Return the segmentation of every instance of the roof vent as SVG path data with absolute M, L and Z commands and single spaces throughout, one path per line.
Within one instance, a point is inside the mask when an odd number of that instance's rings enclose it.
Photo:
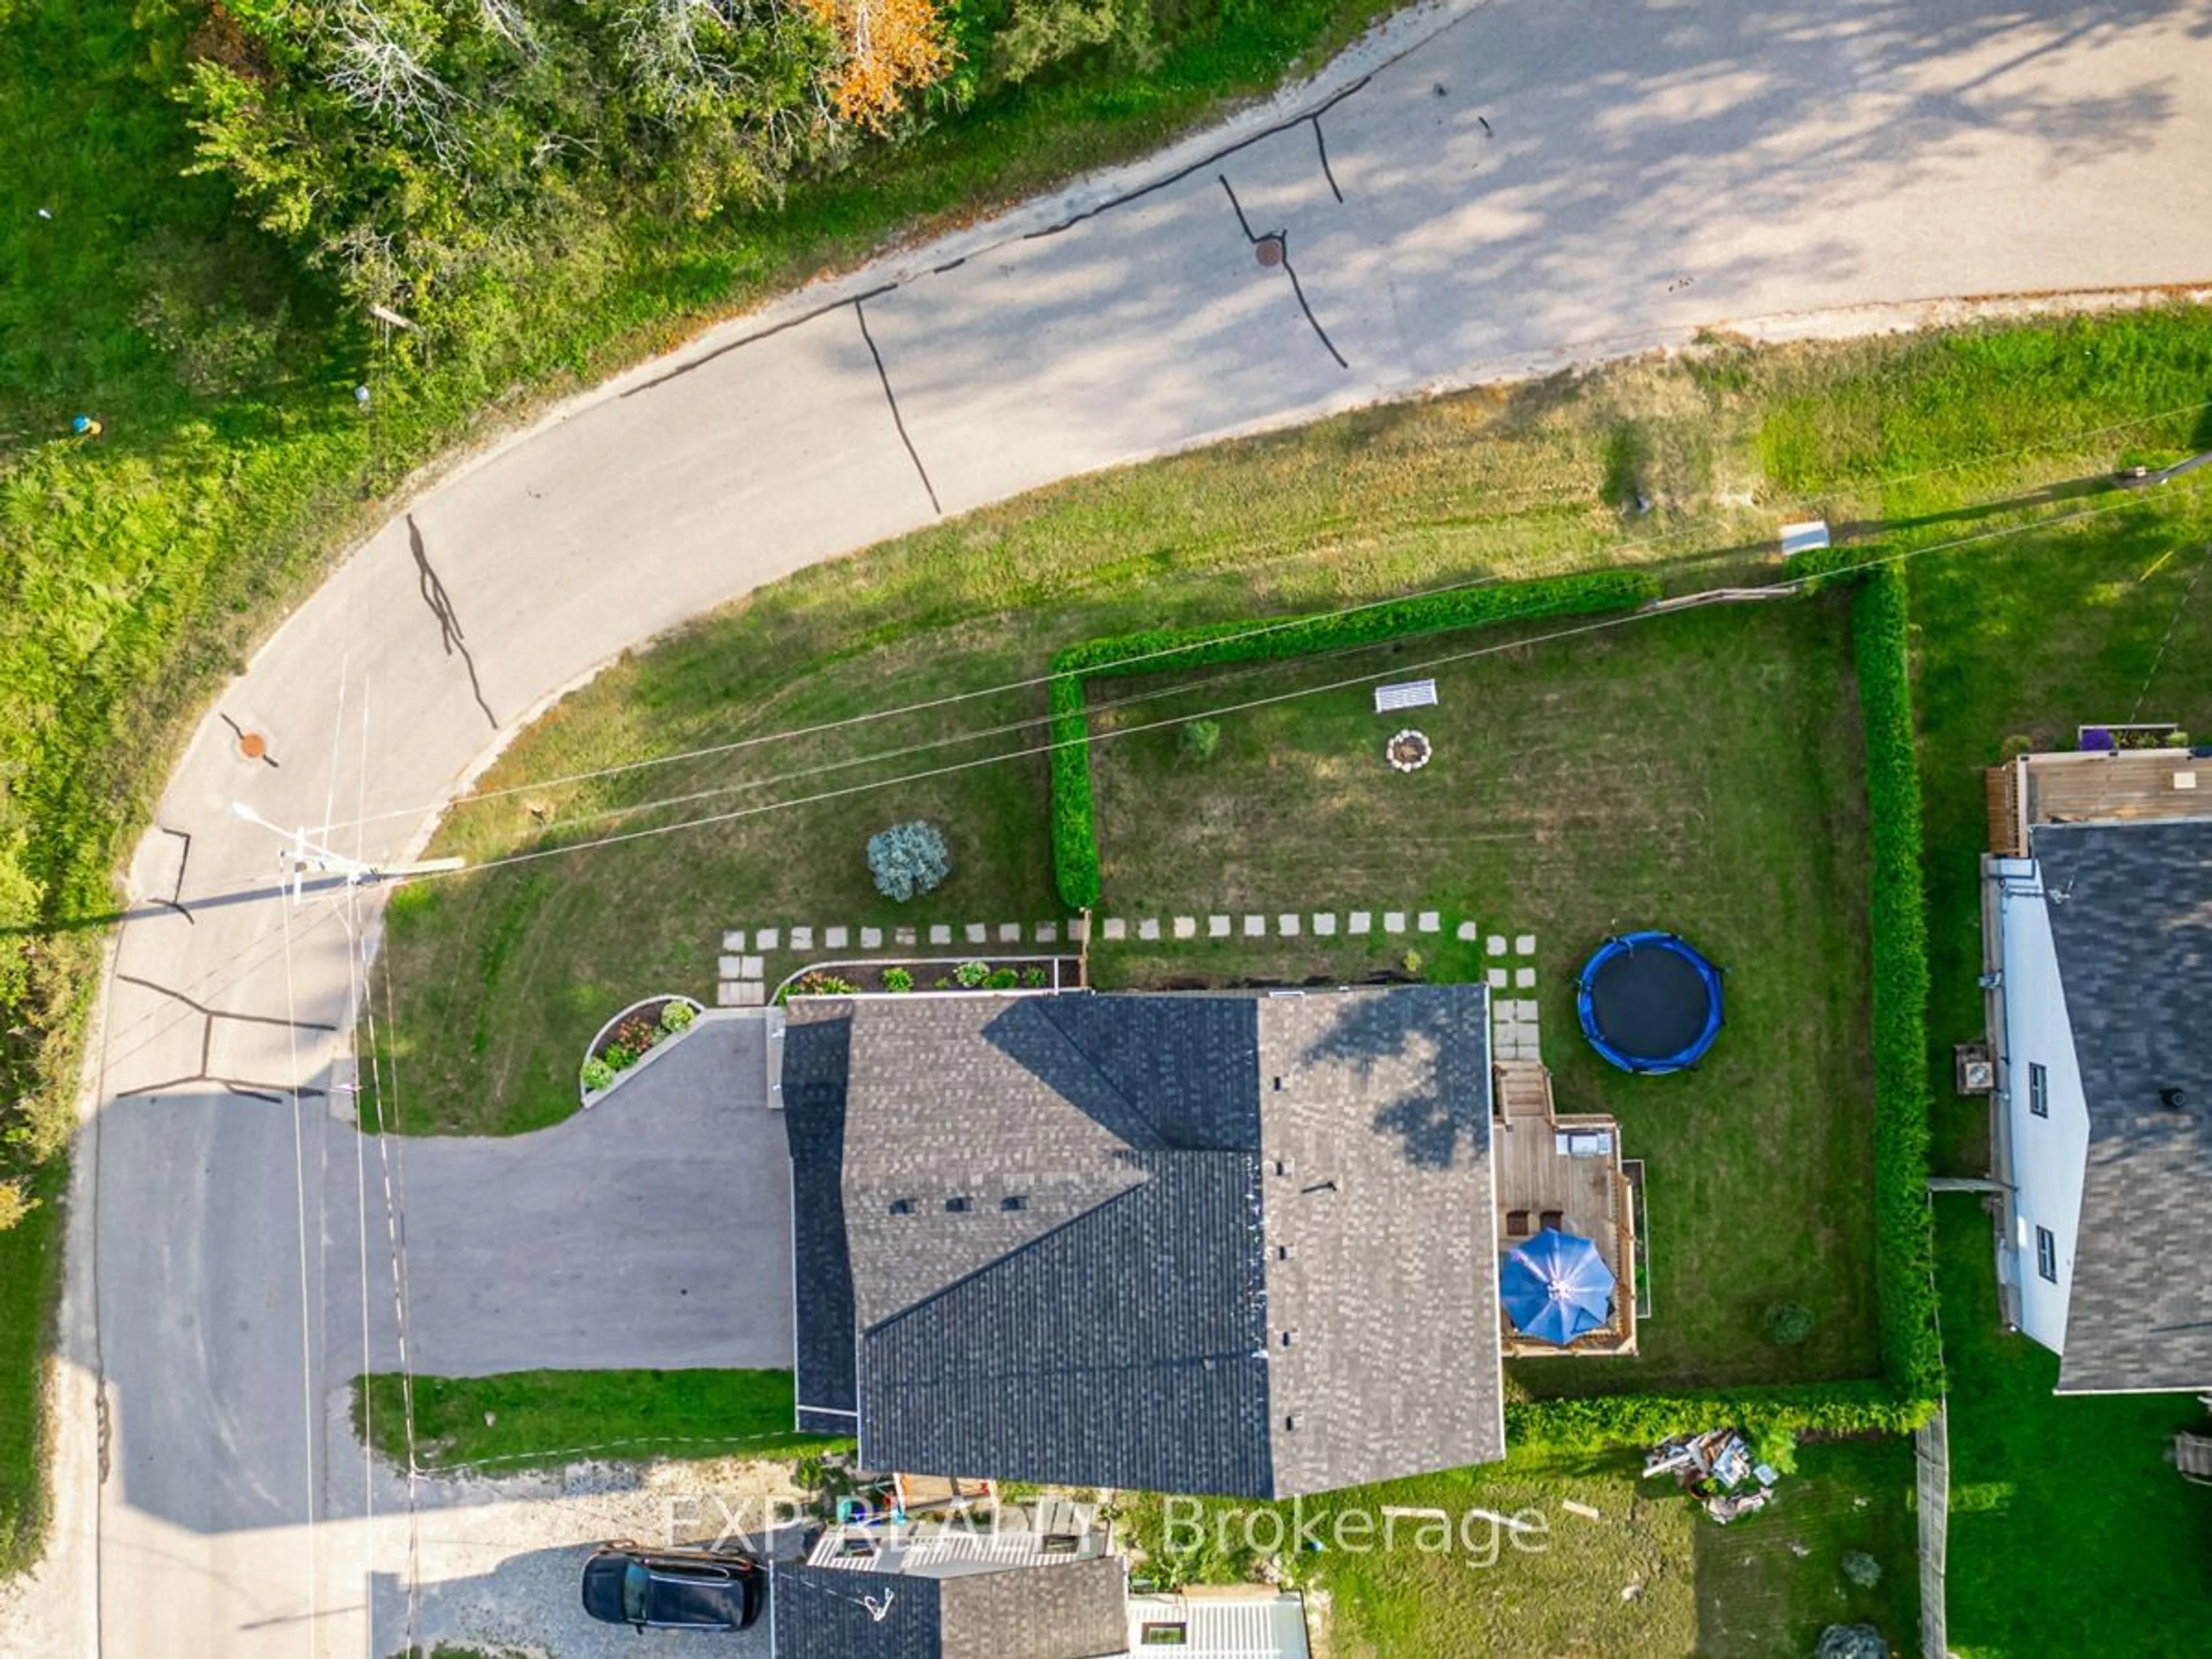
M 945 1212 L 957 1213 L 967 1212 L 971 1206 L 969 1199 L 963 1195 L 956 1195 L 946 1199 L 945 1202 Z
M 915 1201 L 910 1198 L 898 1198 L 890 1201 L 888 1207 L 890 1214 L 896 1215 L 909 1215 L 915 1212 Z
M 2186 1109 L 2188 1099 L 2186 1091 L 2179 1087 L 2167 1086 L 2160 1091 L 2160 1101 L 2162 1107 L 2170 1111 L 2180 1111 Z
M 1000 1202 L 1001 1211 L 1012 1212 L 1024 1211 L 1027 1207 L 1029 1202 L 1024 1195 L 1014 1194 L 1005 1196 Z

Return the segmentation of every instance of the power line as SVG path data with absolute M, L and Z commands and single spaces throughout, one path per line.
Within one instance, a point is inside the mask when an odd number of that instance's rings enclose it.
M 897 785 L 919 782 L 998 763 L 1182 724 L 1185 720 L 1234 714 L 1307 696 L 1364 685 L 1396 675 L 1476 659 L 1506 650 L 1532 647 L 1599 632 L 1674 612 L 1646 609 L 1607 617 L 1525 639 L 1498 641 L 1357 676 L 1208 708 L 1195 714 L 1141 723 L 1078 738 L 1051 741 L 896 776 L 597 838 L 509 854 L 471 865 L 465 872 L 434 872 L 446 874 L 483 872 L 569 854 L 593 850 L 686 830 L 718 825 L 787 808 L 814 805 Z M 2140 497 L 2126 494 L 2107 503 L 2023 524 L 1996 528 L 1817 573 L 1821 579 L 1848 576 L 1937 552 L 1955 550 L 2031 531 L 2059 527 L 2140 504 Z M 658 810 L 669 802 L 642 803 L 627 811 L 635 813 Z M 1789 589 L 1802 578 L 1765 585 L 1768 590 Z
M 1127 670 L 1130 665 L 1188 651 L 1188 646 L 1168 646 L 1075 671 L 1049 672 L 985 687 L 799 726 L 563 775 L 479 791 L 457 799 L 386 810 L 358 822 L 379 822 L 483 804 L 518 794 L 560 789 L 612 776 L 799 739 L 1043 685 L 1073 675 Z M 1512 579 L 1494 573 L 1324 611 L 1271 620 L 1218 635 L 1216 643 L 1259 637 L 1325 617 L 1351 617 L 1386 605 L 1496 584 Z M 2212 409 L 2212 398 L 2052 438 L 2006 453 L 2008 459 Z M 1978 455 L 1896 476 L 1855 476 L 1850 484 L 1893 487 L 1975 466 L 1999 458 Z M 1621 552 L 1644 550 L 1703 532 L 1706 526 L 1686 526 L 1620 544 Z M 322 825 L 324 831 L 352 825 Z

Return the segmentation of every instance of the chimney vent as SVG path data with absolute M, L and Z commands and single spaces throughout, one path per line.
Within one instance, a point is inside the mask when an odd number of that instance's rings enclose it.
M 2160 1101 L 2162 1107 L 2170 1111 L 2181 1111 L 2186 1108 L 2188 1097 L 2185 1091 L 2179 1087 L 2169 1086 L 2161 1089 L 2160 1092 Z

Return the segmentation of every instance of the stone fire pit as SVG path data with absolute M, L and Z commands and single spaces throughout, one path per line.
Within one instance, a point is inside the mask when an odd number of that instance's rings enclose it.
M 1393 769 L 1401 773 L 1411 773 L 1425 766 L 1432 757 L 1432 745 L 1425 734 L 1417 730 L 1407 729 L 1395 733 L 1386 743 L 1386 757 Z

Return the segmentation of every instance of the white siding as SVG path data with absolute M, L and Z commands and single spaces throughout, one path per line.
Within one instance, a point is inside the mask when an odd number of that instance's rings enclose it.
M 2015 1185 L 2007 1218 L 2004 1253 L 2008 1276 L 2017 1288 L 2024 1333 L 2057 1352 L 2063 1350 L 2088 1139 L 2088 1119 L 2039 872 L 2030 860 L 2000 860 L 1992 865 L 2001 944 L 2002 1029 L 1994 1035 L 1997 1045 L 2001 1115 Z M 2057 1239 L 2057 1283 L 2052 1284 L 2039 1272 L 2036 1229 L 2047 1229 Z M 2031 1110 L 2031 1065 L 2045 1067 L 2048 1116 L 2037 1116 Z
M 1127 1603 L 1130 1659 L 1147 1659 L 1150 1655 L 1177 1656 L 1179 1659 L 1307 1659 L 1308 1652 L 1302 1600 L 1293 1594 L 1269 1595 L 1263 1591 L 1247 1595 L 1200 1593 L 1189 1595 L 1129 1596 Z M 1146 1647 L 1141 1641 L 1144 1626 L 1152 1622 L 1182 1624 L 1186 1628 L 1186 1640 L 1182 1645 Z

